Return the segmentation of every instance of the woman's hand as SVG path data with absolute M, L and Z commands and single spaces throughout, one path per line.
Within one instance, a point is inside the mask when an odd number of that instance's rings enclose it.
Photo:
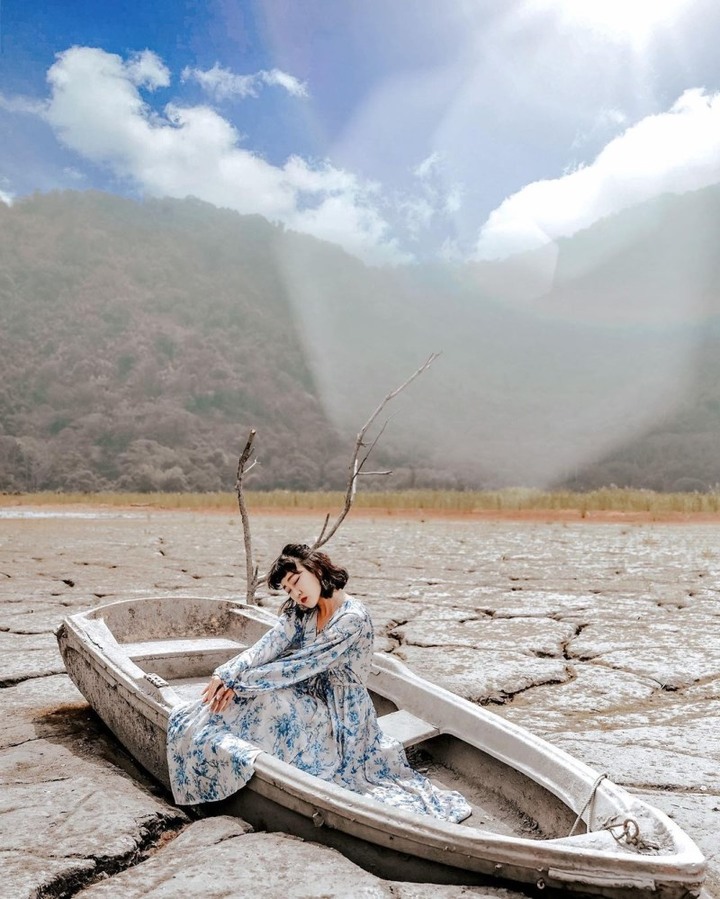
M 220 677 L 214 674 L 210 681 L 202 692 L 202 701 L 209 704 L 212 712 L 217 713 L 224 711 L 229 704 L 234 694 L 233 690 L 225 686 Z

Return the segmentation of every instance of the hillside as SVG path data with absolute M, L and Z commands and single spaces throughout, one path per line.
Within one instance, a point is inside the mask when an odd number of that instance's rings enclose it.
M 720 261 L 714 249 L 720 235 L 720 188 L 664 197 L 614 216 L 544 251 L 495 263 L 379 269 L 367 267 L 335 246 L 190 199 L 136 202 L 108 195 L 71 192 L 34 196 L 0 212 L 0 490 L 215 490 L 232 488 L 237 455 L 249 427 L 257 427 L 260 460 L 249 487 L 306 489 L 341 486 L 354 433 L 383 396 L 437 349 L 444 353 L 430 372 L 401 396 L 377 460 L 396 469 L 387 486 L 482 486 L 567 484 L 581 489 L 607 483 L 663 489 L 708 489 L 720 482 Z
M 0 482 L 2 489 L 214 490 L 232 487 L 237 456 L 251 425 L 262 432 L 262 463 L 254 475 L 254 487 L 277 485 L 300 488 L 333 484 L 339 442 L 319 403 L 301 342 L 273 259 L 272 244 L 283 236 L 260 217 L 242 217 L 191 201 L 138 203 L 93 193 L 66 193 L 32 198 L 10 209 L 0 204 Z

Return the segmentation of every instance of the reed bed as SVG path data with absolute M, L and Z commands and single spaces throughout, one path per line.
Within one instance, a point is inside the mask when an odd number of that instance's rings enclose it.
M 720 493 L 659 493 L 647 490 L 612 488 L 604 488 L 583 493 L 566 491 L 547 491 L 525 488 L 509 488 L 495 491 L 415 490 L 359 493 L 355 498 L 354 508 L 390 513 L 419 512 L 446 514 L 549 512 L 576 512 L 582 517 L 594 512 L 641 513 L 660 516 L 670 514 L 720 514 Z M 189 493 L 100 493 L 96 494 L 39 492 L 31 494 L 0 494 L 0 506 L 44 506 L 95 505 L 115 507 L 143 507 L 180 510 L 237 511 L 237 501 L 234 493 L 193 494 Z M 247 491 L 246 498 L 250 511 L 284 511 L 335 512 L 342 508 L 344 500 L 343 492 L 307 492 L 277 490 L 267 492 Z

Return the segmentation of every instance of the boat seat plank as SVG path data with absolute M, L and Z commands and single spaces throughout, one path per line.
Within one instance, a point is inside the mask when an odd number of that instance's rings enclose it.
M 234 640 L 222 637 L 204 637 L 200 638 L 181 638 L 145 641 L 123 644 L 122 649 L 132 660 L 183 657 L 227 650 L 233 655 L 237 654 L 245 649 L 246 645 Z
M 174 678 L 170 680 L 170 685 L 183 702 L 189 702 L 199 700 L 203 690 L 209 679 L 209 675 L 199 677 L 186 677 Z
M 385 734 L 402 743 L 407 748 L 439 734 L 439 728 L 405 710 L 399 710 L 377 718 L 379 725 Z

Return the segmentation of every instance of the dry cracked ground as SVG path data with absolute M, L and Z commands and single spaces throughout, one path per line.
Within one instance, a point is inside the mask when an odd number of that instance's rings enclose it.
M 376 625 L 379 649 L 396 654 L 421 674 L 528 727 L 662 808 L 690 833 L 711 860 L 707 896 L 720 897 L 720 525 L 454 521 L 351 518 L 334 540 L 332 554 L 352 570 L 351 591 L 370 606 Z M 242 598 L 244 577 L 239 520 L 226 514 L 80 510 L 27 510 L 0 508 L 0 799 L 2 896 L 11 899 L 76 896 L 139 897 L 391 897 L 520 896 L 502 887 L 441 887 L 379 880 L 331 850 L 281 834 L 254 833 L 241 821 L 224 817 L 189 819 L 132 761 L 100 723 L 65 675 L 53 633 L 65 614 L 123 597 L 177 594 Z M 321 522 L 311 517 L 255 516 L 254 537 L 261 565 L 286 541 L 313 538 Z

